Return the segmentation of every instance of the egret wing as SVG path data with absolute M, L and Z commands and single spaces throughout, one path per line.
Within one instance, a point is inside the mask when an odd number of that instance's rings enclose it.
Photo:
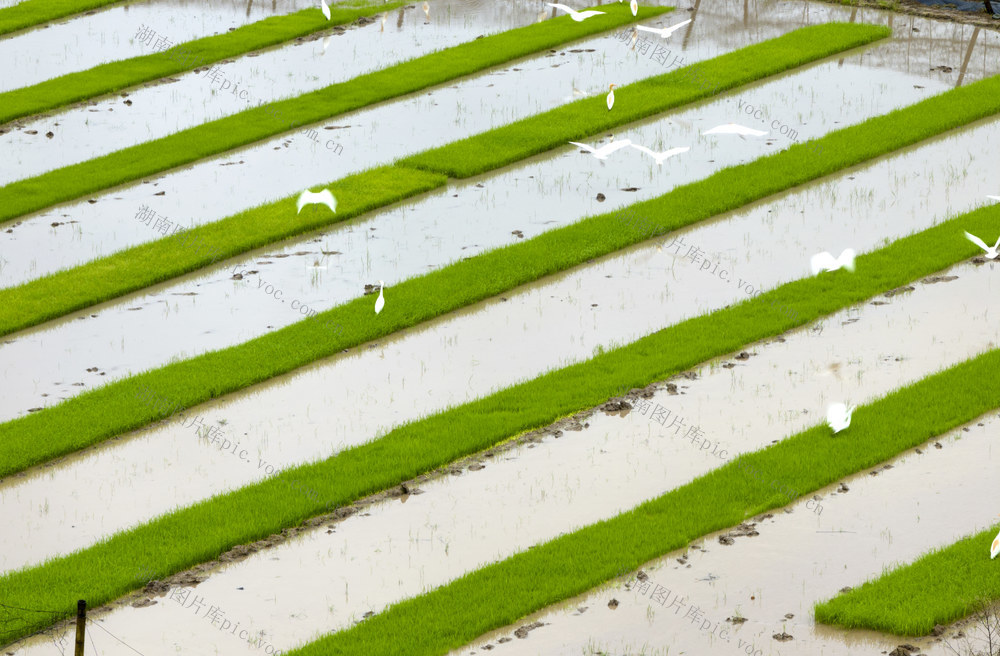
M 966 238 L 981 248 L 985 251 L 989 251 L 989 247 L 979 238 L 965 231 Z

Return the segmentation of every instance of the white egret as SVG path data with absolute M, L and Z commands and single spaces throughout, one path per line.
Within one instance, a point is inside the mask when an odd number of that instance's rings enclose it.
M 331 20 L 331 14 L 330 9 L 325 0 L 320 0 L 321 4 L 321 9 L 323 14 L 327 20 Z
M 587 151 L 600 160 L 606 159 L 608 155 L 620 149 L 631 145 L 630 139 L 624 139 L 620 141 L 613 141 L 597 149 L 586 144 L 575 142 L 568 142 Z
M 656 28 L 641 26 L 636 26 L 637 31 L 638 30 L 650 32 L 658 35 L 662 38 L 667 38 L 676 30 L 692 22 L 692 18 L 674 25 L 664 28 Z
M 655 152 L 648 148 L 638 144 L 632 143 L 632 147 L 651 156 L 655 159 L 658 166 L 662 166 L 663 161 L 675 155 L 689 151 L 691 147 L 677 147 L 661 152 Z
M 1000 196 L 987 195 L 987 198 L 989 198 L 996 201 L 1000 201 Z
M 426 2 L 423 2 L 422 8 L 425 14 L 425 16 L 429 21 L 429 7 L 430 9 L 428 2 L 424 1 Z
M 609 93 L 607 96 L 607 106 L 609 111 L 611 110 L 614 104 L 615 100 L 614 92 L 613 90 L 616 84 L 609 84 Z
M 598 15 L 605 14 L 605 12 L 593 10 L 578 12 L 565 5 L 556 3 L 546 3 L 546 5 L 559 9 L 568 13 L 572 19 L 577 22 L 581 22 L 586 19 Z
M 815 255 L 810 259 L 810 264 L 813 275 L 817 275 L 822 271 L 831 272 L 843 268 L 853 272 L 855 268 L 854 262 L 856 253 L 853 249 L 848 248 L 844 250 L 838 258 L 834 258 L 829 252 L 822 252 Z
M 637 0 L 631 0 L 630 7 L 633 16 L 637 16 L 637 12 L 638 8 Z
M 719 134 L 736 134 L 740 136 L 748 135 L 753 136 L 763 136 L 769 134 L 765 131 L 757 130 L 734 123 L 729 123 L 714 127 L 702 133 L 702 135 Z
M 851 421 L 851 417 L 855 406 L 847 406 L 842 403 L 834 403 L 829 406 L 827 412 L 827 422 L 835 434 L 849 427 Z
M 988 259 L 997 259 L 1000 247 L 1000 237 L 994 246 L 990 247 L 979 238 L 965 231 L 966 238 L 981 248 L 985 251 L 985 257 Z
M 333 195 L 327 188 L 319 192 L 311 192 L 308 190 L 303 191 L 300 195 L 297 202 L 297 213 L 300 213 L 302 208 L 306 205 L 311 204 L 326 204 L 335 214 L 336 210 L 336 201 Z
M 379 295 L 376 301 L 375 306 L 375 313 L 377 314 L 381 312 L 384 307 L 385 303 L 383 291 L 384 289 L 384 283 L 381 279 L 379 282 L 380 287 L 379 291 Z
M 993 541 L 991 547 L 991 560 L 995 558 L 1000 552 L 1000 532 L 997 536 Z

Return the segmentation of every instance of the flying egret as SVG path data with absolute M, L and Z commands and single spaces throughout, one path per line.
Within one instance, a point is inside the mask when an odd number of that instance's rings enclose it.
M 637 16 L 637 12 L 638 8 L 637 0 L 631 0 L 630 7 L 633 16 Z
M 377 314 L 381 312 L 384 307 L 385 303 L 383 292 L 384 288 L 384 283 L 381 279 L 379 282 L 380 287 L 379 291 L 379 295 L 376 301 L 375 306 L 375 313 Z
M 593 10 L 588 11 L 578 12 L 567 6 L 562 4 L 552 3 L 546 3 L 546 5 L 559 9 L 568 13 L 573 20 L 577 22 L 581 22 L 586 19 L 596 15 L 605 14 L 605 12 Z
M 325 0 L 320 0 L 321 4 L 321 8 L 322 12 L 327 20 L 331 20 L 331 14 L 330 9 Z
M 721 125 L 715 127 L 702 133 L 702 135 L 719 134 L 736 134 L 740 136 L 748 135 L 755 136 L 763 136 L 769 133 L 765 131 L 756 130 L 736 123 L 730 123 Z
M 842 403 L 834 403 L 829 406 L 827 412 L 827 422 L 835 434 L 849 427 L 852 413 L 855 408 L 853 405 L 849 407 Z
M 822 271 L 831 272 L 843 268 L 853 272 L 855 269 L 854 262 L 856 253 L 853 249 L 848 248 L 844 250 L 838 258 L 834 258 L 829 252 L 822 252 L 815 255 L 810 259 L 810 264 L 813 275 L 817 275 Z
M 300 195 L 297 202 L 297 213 L 300 213 L 302 208 L 306 205 L 311 204 L 326 204 L 335 214 L 336 210 L 336 201 L 333 195 L 327 188 L 319 192 L 311 192 L 308 190 L 303 191 Z
M 1000 552 L 1000 532 L 997 536 L 993 541 L 991 547 L 991 560 L 995 558 Z
M 613 141 L 597 149 L 582 143 L 574 142 L 568 142 L 587 151 L 600 160 L 606 159 L 608 155 L 620 149 L 631 145 L 630 139 L 624 139 L 620 141 Z
M 638 144 L 631 144 L 632 147 L 651 156 L 655 159 L 658 166 L 662 166 L 663 161 L 675 155 L 686 152 L 691 149 L 688 147 L 677 147 L 661 152 L 655 152 L 648 148 Z
M 607 96 L 607 106 L 609 111 L 611 110 L 614 104 L 615 98 L 613 89 L 617 84 L 609 84 L 609 93 Z
M 966 238 L 981 248 L 985 251 L 985 257 L 988 259 L 996 259 L 1000 253 L 1000 237 L 993 247 L 988 247 L 986 243 L 979 238 L 965 231 Z
M 664 28 L 656 28 L 641 26 L 636 26 L 637 31 L 638 30 L 650 32 L 658 35 L 662 38 L 667 38 L 676 30 L 692 22 L 692 18 L 674 25 Z
M 1000 196 L 987 195 L 987 198 L 989 198 L 996 201 L 1000 201 Z

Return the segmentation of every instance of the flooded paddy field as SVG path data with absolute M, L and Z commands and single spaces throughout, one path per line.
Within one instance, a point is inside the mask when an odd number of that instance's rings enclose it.
M 883 26 L 884 37 L 611 129 L 583 129 L 563 145 L 372 207 L 342 222 L 277 240 L 261 240 L 248 251 L 0 336 L 0 452 L 29 465 L 1 463 L 0 654 L 73 654 L 77 624 L 83 622 L 86 655 L 201 653 L 520 655 L 849 654 L 1000 656 L 973 611 L 1000 622 L 1000 560 L 986 548 L 964 567 L 942 568 L 920 582 L 954 604 L 924 635 L 816 620 L 815 607 L 998 525 L 1000 402 L 994 378 L 965 381 L 961 400 L 940 392 L 942 381 L 1000 349 L 1000 253 L 999 111 L 988 108 L 955 128 L 931 126 L 911 144 L 875 155 L 846 129 L 971 87 L 987 97 L 1000 70 L 1000 30 L 873 8 L 799 0 L 699 0 L 626 27 L 588 36 L 124 184 L 21 216 L 0 226 L 0 292 L 39 283 L 55 273 L 91 267 L 100 282 L 123 274 L 99 259 L 159 243 L 163 221 L 187 230 L 240 214 L 283 198 L 324 202 L 332 182 L 395 164 L 400 176 L 441 165 L 400 160 L 590 98 L 597 120 L 628 110 L 630 84 L 703 65 L 754 66 L 741 51 L 805 28 Z M 524 41 L 555 25 L 585 25 L 630 13 L 628 2 L 598 2 L 579 24 L 543 1 L 430 0 L 384 10 L 374 1 L 369 17 L 227 59 L 218 66 L 258 104 L 290 99 L 493 35 L 517 32 Z M 252 106 L 206 80 L 207 66 L 0 125 L 0 192 L 3 187 L 226 117 Z M 114 3 L 0 36 L 0 93 L 155 51 L 134 37 L 141 24 L 179 44 L 305 10 L 323 18 L 321 0 L 157 1 Z M 426 319 L 408 319 L 458 290 L 430 277 L 415 299 L 406 284 L 533 245 L 553 263 L 543 276 Z M 285 336 L 288 351 L 312 347 L 296 330 L 314 315 L 361 302 L 376 333 L 286 372 L 262 375 L 275 352 L 257 340 Z M 572 236 L 600 214 L 617 234 L 672 219 L 657 213 L 663 198 L 701 199 L 695 185 L 723 171 L 717 193 L 731 209 L 605 253 Z M 756 456 L 787 466 L 785 476 L 765 473 L 760 488 L 808 478 L 788 499 L 748 495 L 731 471 Z M 240 390 L 228 391 L 196 367 L 211 360 L 223 372 L 241 347 L 260 353 Z M 795 169 L 758 169 L 770 159 L 817 145 L 812 161 L 831 162 L 817 177 L 783 187 Z M 184 524 L 185 513 L 259 503 L 262 529 L 223 513 L 212 527 Z M 291 490 L 273 482 L 334 471 L 346 493 L 325 506 L 308 484 Z M 705 339 L 731 339 L 707 357 L 695 339 L 642 347 L 708 317 Z M 879 429 L 908 447 L 872 455 L 835 449 Z M 807 313 L 818 298 L 827 304 L 818 316 L 775 328 L 769 297 Z M 167 403 L 201 393 L 150 420 L 132 389 L 150 384 Z M 971 572 L 986 586 L 972 609 L 948 586 Z M 470 289 L 495 289 L 511 276 L 500 268 L 460 281 Z M 840 454 L 818 468 L 794 464 L 801 445 Z M 907 244 L 942 225 L 945 257 Z M 635 542 L 650 519 L 680 541 Z M 288 225 L 319 209 L 337 219 L 337 198 L 329 205 L 288 212 Z M 557 248 L 600 254 L 566 266 Z M 69 445 L 50 457 L 22 459 L 49 442 Z M 832 153 L 856 152 L 855 164 L 834 163 Z M 747 498 L 735 522 L 729 495 Z M 167 265 L 157 255 L 143 261 L 153 273 Z M 0 2 L 2 11 L 34 2 Z

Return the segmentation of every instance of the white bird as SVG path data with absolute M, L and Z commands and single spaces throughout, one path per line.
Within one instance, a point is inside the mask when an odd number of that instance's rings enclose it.
M 650 32 L 658 35 L 662 38 L 668 38 L 675 31 L 692 22 L 692 18 L 674 25 L 664 28 L 656 28 L 641 26 L 636 26 L 637 31 L 638 30 Z
M 380 288 L 378 297 L 375 304 L 375 313 L 377 314 L 381 312 L 384 307 L 385 303 L 383 292 L 384 288 L 384 283 L 381 279 L 379 282 Z
M 993 541 L 991 547 L 991 560 L 995 558 L 1000 552 L 1000 532 L 997 536 Z
M 965 231 L 966 238 L 981 248 L 985 251 L 985 257 L 988 259 L 996 259 L 1000 253 L 1000 238 L 998 238 L 997 243 L 992 247 L 988 247 L 986 243 L 979 238 Z
M 598 15 L 605 14 L 605 12 L 593 10 L 588 11 L 578 12 L 567 6 L 562 4 L 552 3 L 546 3 L 546 5 L 559 9 L 568 13 L 572 19 L 577 22 L 581 22 L 586 19 Z
M 425 14 L 425 16 L 429 21 L 429 7 L 430 9 L 428 2 L 424 1 L 426 2 L 423 2 L 422 8 Z
M 327 20 L 331 20 L 331 14 L 330 9 L 325 0 L 320 0 L 321 4 L 321 8 L 322 12 Z
M 611 110 L 614 104 L 615 98 L 613 90 L 616 85 L 611 83 L 609 86 L 609 93 L 607 96 L 607 106 L 609 111 Z
M 734 123 L 720 125 L 701 133 L 702 135 L 719 134 L 736 134 L 742 136 L 746 135 L 757 136 L 765 136 L 768 132 L 753 129 Z
M 813 275 L 817 275 L 822 271 L 831 272 L 843 268 L 852 272 L 856 269 L 854 263 L 856 252 L 852 249 L 848 248 L 843 251 L 839 258 L 835 258 L 828 252 L 822 252 L 815 255 L 810 259 L 810 264 Z
M 630 139 L 624 139 L 620 141 L 613 141 L 597 149 L 585 144 L 576 142 L 568 142 L 587 151 L 600 160 L 606 159 L 608 155 L 620 149 L 631 145 Z
M 855 407 L 853 405 L 849 407 L 842 403 L 836 403 L 829 406 L 827 412 L 827 423 L 833 430 L 835 434 L 849 427 L 851 420 L 851 416 Z
M 380 32 L 384 32 L 384 26 L 387 20 L 388 16 L 388 12 L 384 12 L 382 15 L 381 22 Z
M 328 35 L 323 38 L 322 46 L 323 44 L 323 49 L 324 53 L 326 51 L 331 40 L 331 35 Z
M 633 16 L 636 16 L 637 14 L 638 7 L 637 0 L 631 0 L 630 7 Z
M 680 147 L 672 148 L 666 151 L 660 152 L 655 152 L 648 148 L 638 144 L 631 144 L 632 147 L 651 156 L 655 159 L 658 166 L 662 166 L 663 161 L 675 155 L 686 152 L 691 149 L 688 147 Z
M 996 201 L 1000 201 L 1000 196 L 997 196 L 987 195 L 987 198 L 989 198 Z
M 300 195 L 297 202 L 298 213 L 300 213 L 302 208 L 306 205 L 311 204 L 326 204 L 335 214 L 336 210 L 336 201 L 333 195 L 327 188 L 321 191 L 313 193 L 308 190 L 303 191 Z

